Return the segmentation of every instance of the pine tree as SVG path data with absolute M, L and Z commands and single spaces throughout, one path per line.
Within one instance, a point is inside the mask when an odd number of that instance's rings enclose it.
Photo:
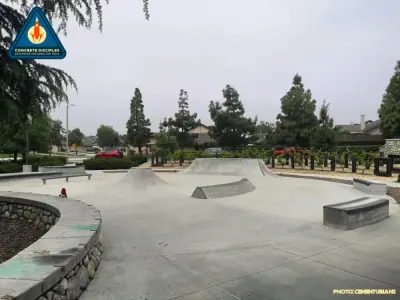
M 175 136 L 180 148 L 182 149 L 186 146 L 191 145 L 194 139 L 194 135 L 189 134 L 189 131 L 194 128 L 200 124 L 200 120 L 197 120 L 197 113 L 191 114 L 189 109 L 188 98 L 188 92 L 182 89 L 181 88 L 178 103 L 178 111 L 175 115 L 175 119 L 169 118 L 167 124 L 171 126 Z
M 218 141 L 218 144 L 222 146 L 230 146 L 234 148 L 239 146 L 248 144 L 250 140 L 254 137 L 257 120 L 244 117 L 245 110 L 236 89 L 229 85 L 223 90 L 223 96 L 225 100 L 222 105 L 218 102 L 211 101 L 209 105 L 210 118 L 214 121 L 214 125 L 210 127 L 211 136 Z
M 336 142 L 336 137 L 337 131 L 334 125 L 334 121 L 329 115 L 329 106 L 331 105 L 324 100 L 319 112 L 319 119 L 318 121 L 319 125 L 316 129 L 315 136 L 315 141 L 312 145 L 321 150 L 327 151 L 331 149 L 335 146 Z
M 380 108 L 378 112 L 380 120 L 380 128 L 384 137 L 389 138 L 400 137 L 400 61 L 398 61 L 395 70 L 394 74 L 391 79 L 389 85 L 388 85 L 384 94 Z
M 144 107 L 140 90 L 136 87 L 134 94 L 134 96 L 131 100 L 130 109 L 131 115 L 127 123 L 127 138 L 129 143 L 133 146 L 138 148 L 140 155 L 142 152 L 142 147 L 149 143 L 151 135 L 151 131 L 149 127 L 151 126 L 150 120 L 145 117 L 144 111 Z
M 298 146 L 308 147 L 312 141 L 318 124 L 318 119 L 315 114 L 316 102 L 312 97 L 311 90 L 305 90 L 303 85 L 301 75 L 295 74 L 293 81 L 293 85 L 286 95 L 281 100 L 281 113 L 277 115 L 276 132 L 277 142 L 286 144 L 290 146 L 300 145 Z

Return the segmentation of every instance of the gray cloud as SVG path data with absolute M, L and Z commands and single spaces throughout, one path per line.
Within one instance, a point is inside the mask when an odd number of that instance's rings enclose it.
M 140 1 L 113 1 L 104 8 L 104 30 L 102 34 L 94 28 L 90 31 L 79 27 L 71 21 L 67 37 L 60 37 L 67 51 L 67 59 L 49 63 L 67 70 L 77 80 L 80 90 L 78 95 L 70 91 L 71 102 L 77 105 L 70 110 L 70 128 L 80 127 L 85 134 L 94 134 L 101 123 L 111 125 L 121 132 L 125 132 L 125 123 L 129 116 L 129 104 L 136 86 L 142 90 L 145 106 L 145 112 L 152 122 L 152 129 L 156 131 L 159 121 L 165 116 L 172 116 L 176 109 L 179 89 L 184 88 L 189 92 L 191 110 L 197 112 L 204 123 L 209 124 L 208 104 L 210 100 L 221 100 L 223 86 L 231 84 L 238 89 L 249 117 L 257 115 L 261 120 L 274 121 L 280 110 L 280 99 L 290 87 L 293 75 L 297 72 L 302 76 L 306 87 L 311 89 L 319 104 L 326 98 L 331 104 L 331 113 L 337 123 L 346 123 L 359 120 L 359 115 L 365 112 L 367 119 L 376 119 L 382 95 L 391 76 L 400 51 L 400 27 L 398 23 L 399 1 L 327 0 L 283 0 L 279 1 L 261 0 L 246 1 L 240 0 L 151 0 L 151 18 L 149 22 L 144 19 Z M 65 123 L 65 105 L 54 111 L 53 116 L 59 118 Z

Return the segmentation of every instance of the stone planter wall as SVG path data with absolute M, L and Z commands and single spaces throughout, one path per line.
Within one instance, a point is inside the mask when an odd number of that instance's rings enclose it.
M 8 218 L 25 220 L 35 226 L 44 231 L 44 235 L 38 240 L 4 263 L 0 264 L 0 299 L 15 300 L 78 300 L 94 276 L 99 266 L 103 249 L 101 230 L 101 214 L 96 208 L 81 201 L 47 195 L 42 195 L 26 193 L 0 192 L 0 218 Z M 38 275 L 31 270 L 41 270 Z

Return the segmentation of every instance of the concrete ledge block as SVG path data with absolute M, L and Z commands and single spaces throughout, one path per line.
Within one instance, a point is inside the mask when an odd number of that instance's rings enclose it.
M 256 188 L 247 178 L 243 178 L 239 181 L 229 183 L 207 186 L 196 187 L 191 197 L 196 198 L 205 199 L 220 198 L 229 197 L 251 192 L 255 190 Z
M 366 197 L 361 198 L 346 202 L 324 206 L 323 209 L 323 225 L 344 230 L 349 230 L 368 225 L 378 222 L 389 217 L 389 199 L 381 199 Z
M 384 195 L 386 194 L 387 189 L 386 184 L 382 183 L 378 183 L 373 181 L 357 178 L 353 178 L 353 188 L 360 190 L 369 194 Z

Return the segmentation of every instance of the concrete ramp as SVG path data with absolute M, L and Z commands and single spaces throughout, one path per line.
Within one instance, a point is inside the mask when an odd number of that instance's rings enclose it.
M 250 177 L 265 176 L 271 176 L 275 175 L 270 172 L 261 159 L 230 158 L 197 158 L 189 167 L 185 169 L 182 173 L 193 174 L 212 174 L 217 175 L 240 176 Z
M 254 191 L 256 188 L 247 178 L 243 178 L 239 181 L 229 183 L 221 184 L 206 186 L 196 187 L 196 188 L 192 195 L 193 198 L 207 199 L 218 198 L 222 198 L 240 195 Z
M 142 189 L 150 187 L 163 186 L 167 184 L 167 183 L 156 175 L 151 168 L 131 168 L 127 172 L 122 179 L 120 179 L 118 183 L 122 185 L 129 186 L 134 186 L 135 188 Z

